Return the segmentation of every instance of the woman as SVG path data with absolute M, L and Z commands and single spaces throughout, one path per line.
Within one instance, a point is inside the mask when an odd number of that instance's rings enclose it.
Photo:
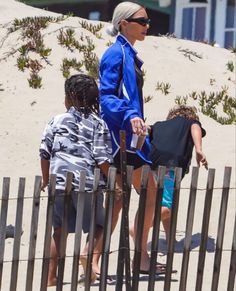
M 144 40 L 148 30 L 150 22 L 145 8 L 136 3 L 128 2 L 121 2 L 115 9 L 113 14 L 112 25 L 108 32 L 114 36 L 119 34 L 114 44 L 108 48 L 101 59 L 100 68 L 100 95 L 101 113 L 102 117 L 107 123 L 111 132 L 112 140 L 113 153 L 115 165 L 119 168 L 120 163 L 119 130 L 126 130 L 127 160 L 127 164 L 134 166 L 133 178 L 132 183 L 136 190 L 140 192 L 140 183 L 142 166 L 150 163 L 148 156 L 150 149 L 149 141 L 147 137 L 141 150 L 135 151 L 131 146 L 132 134 L 142 135 L 146 133 L 147 127 L 144 121 L 142 88 L 143 86 L 143 76 L 141 71 L 141 67 L 143 63 L 137 56 L 137 52 L 133 46 L 137 40 L 142 41 Z M 155 200 L 156 186 L 154 175 L 151 171 L 149 176 L 144 227 L 142 239 L 142 249 L 140 270 L 144 272 L 148 272 L 150 265 L 150 259 L 147 250 L 147 246 L 148 234 L 153 220 Z M 113 220 L 113 227 L 115 227 L 121 207 L 121 201 L 116 201 Z M 135 219 L 134 231 L 133 236 L 135 240 L 137 219 Z

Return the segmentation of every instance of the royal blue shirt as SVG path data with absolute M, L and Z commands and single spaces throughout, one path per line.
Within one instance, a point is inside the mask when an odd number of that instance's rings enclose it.
M 119 130 L 126 130 L 126 141 L 127 151 L 134 152 L 134 150 L 130 147 L 132 136 L 132 129 L 130 121 L 132 118 L 137 117 L 144 119 L 143 106 L 143 98 L 137 84 L 137 77 L 135 68 L 135 64 L 140 70 L 143 63 L 137 56 L 137 52 L 124 36 L 119 35 L 113 45 L 108 48 L 102 57 L 100 64 L 100 93 L 101 115 L 108 125 L 111 132 L 112 140 L 113 156 L 118 152 L 120 143 L 119 138 Z M 150 150 L 150 144 L 148 136 L 141 151 L 135 151 L 142 159 L 149 163 L 148 154 Z

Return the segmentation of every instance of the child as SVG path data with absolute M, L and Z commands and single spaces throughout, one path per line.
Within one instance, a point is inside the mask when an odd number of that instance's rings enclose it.
M 54 231 L 50 249 L 52 259 L 50 260 L 48 280 L 48 286 L 52 286 L 56 285 L 57 258 L 58 256 L 63 213 L 63 194 L 65 189 L 66 177 L 67 172 L 73 173 L 71 210 L 69 210 L 68 227 L 68 232 L 75 232 L 77 198 L 75 191 L 78 191 L 81 170 L 86 170 L 86 191 L 91 192 L 93 187 L 94 174 L 94 170 L 97 165 L 107 177 L 109 166 L 112 161 L 111 148 L 111 141 L 109 131 L 105 122 L 98 117 L 99 113 L 99 93 L 97 85 L 95 81 L 92 77 L 82 74 L 78 74 L 70 77 L 65 83 L 65 104 L 67 112 L 54 117 L 45 128 L 42 139 L 40 149 L 42 176 L 42 191 L 48 185 L 49 179 L 49 174 L 57 174 L 56 183 L 56 197 L 54 207 L 53 227 Z M 101 242 L 103 221 L 104 219 L 103 196 L 102 192 L 98 194 L 98 204 L 95 235 L 94 252 Z M 91 196 L 88 192 L 85 199 L 85 205 L 83 221 L 83 231 L 88 233 L 90 224 L 91 200 Z M 92 271 L 91 281 L 96 280 L 96 274 Z M 85 269 L 86 264 L 86 260 L 80 261 Z M 104 181 L 101 178 L 100 183 L 101 187 L 105 185 Z
M 198 166 L 201 164 L 207 168 L 207 161 L 202 149 L 202 137 L 204 137 L 206 133 L 202 127 L 198 116 L 194 107 L 180 105 L 182 106 L 177 106 L 170 110 L 166 121 L 156 122 L 151 128 L 150 140 L 152 145 L 150 153 L 150 158 L 152 162 L 152 167 L 155 171 L 159 165 L 166 166 L 167 170 L 164 181 L 164 185 L 161 218 L 166 235 L 167 243 L 169 239 L 169 233 L 171 212 L 173 196 L 174 180 L 174 167 L 182 167 L 182 179 L 189 170 L 189 166 L 191 162 L 193 147 L 195 147 L 196 159 Z

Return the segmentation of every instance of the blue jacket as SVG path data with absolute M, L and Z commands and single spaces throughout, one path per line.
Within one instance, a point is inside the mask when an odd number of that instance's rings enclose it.
M 132 136 L 132 128 L 130 123 L 130 119 L 137 117 L 144 119 L 143 112 L 143 100 L 142 96 L 139 96 L 136 78 L 135 65 L 135 60 L 137 65 L 140 69 L 143 63 L 137 56 L 137 52 L 124 36 L 120 35 L 117 38 L 115 43 L 107 49 L 102 58 L 100 64 L 100 94 L 101 116 L 106 122 L 111 132 L 112 139 L 113 155 L 117 153 L 119 149 L 119 130 L 126 130 L 126 141 L 127 151 L 134 152 L 130 147 Z M 150 144 L 148 136 L 141 151 L 136 151 L 137 154 L 146 161 L 149 162 L 148 158 L 148 154 L 150 150 Z

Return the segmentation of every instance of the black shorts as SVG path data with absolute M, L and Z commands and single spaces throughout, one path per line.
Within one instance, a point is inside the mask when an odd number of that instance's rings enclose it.
M 136 154 L 135 153 L 127 152 L 126 151 L 127 165 L 130 165 L 134 167 L 134 170 L 139 168 L 147 164 L 143 159 Z M 114 165 L 118 170 L 119 173 L 120 169 L 120 149 L 114 157 Z

